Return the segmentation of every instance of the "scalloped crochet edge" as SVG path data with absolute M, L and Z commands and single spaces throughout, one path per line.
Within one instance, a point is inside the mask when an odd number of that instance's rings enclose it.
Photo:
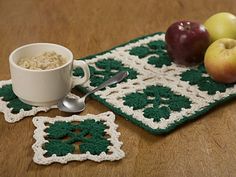
M 114 123 L 115 119 L 115 115 L 111 112 L 109 111 L 107 112 L 96 115 L 88 114 L 83 116 L 73 115 L 69 117 L 66 117 L 58 116 L 54 118 L 45 117 L 41 116 L 35 117 L 33 119 L 33 124 L 34 124 L 36 128 L 33 136 L 36 141 L 32 146 L 32 148 L 35 153 L 33 159 L 35 163 L 43 165 L 47 165 L 56 162 L 64 164 L 69 162 L 70 161 L 78 161 L 91 160 L 96 162 L 100 162 L 106 160 L 112 161 L 119 160 L 125 157 L 125 153 L 121 150 L 121 146 L 124 144 L 118 140 L 120 135 L 120 133 L 116 131 L 118 127 L 118 125 Z M 44 155 L 47 151 L 42 148 L 43 144 L 48 141 L 44 138 L 47 134 L 47 133 L 43 131 L 48 127 L 44 124 L 47 123 L 53 123 L 57 121 L 67 121 L 65 122 L 74 121 L 80 121 L 85 120 L 88 119 L 93 119 L 96 121 L 105 121 L 104 124 L 108 125 L 108 129 L 105 130 L 108 135 L 110 135 L 109 141 L 111 142 L 111 146 L 108 146 L 109 151 L 109 155 L 104 152 L 103 152 L 99 155 L 93 155 L 88 152 L 84 154 L 72 154 L 70 153 L 65 156 L 56 156 L 55 154 L 50 157 L 45 157 Z
M 236 99 L 236 94 L 231 94 L 226 97 L 209 104 L 209 105 L 205 107 L 201 110 L 197 111 L 193 114 L 192 115 L 187 117 L 185 116 L 180 120 L 178 121 L 173 124 L 168 125 L 168 127 L 164 129 L 153 129 L 148 126 L 144 124 L 140 121 L 125 113 L 120 109 L 115 107 L 107 102 L 105 100 L 94 94 L 89 95 L 94 99 L 98 101 L 110 109 L 115 113 L 118 115 L 122 116 L 122 117 L 149 132 L 155 135 L 158 135 L 167 134 L 171 132 L 175 129 L 188 122 L 195 120 L 209 111 L 224 103 L 234 99 L 235 97 Z M 140 40 L 145 38 L 154 36 L 158 34 L 160 35 L 162 34 L 166 34 L 163 32 L 158 32 L 151 34 L 142 36 L 129 41 L 116 46 L 108 50 L 95 54 L 89 55 L 86 57 L 81 58 L 81 60 L 87 60 L 97 56 L 102 55 L 106 53 L 109 53 L 116 48 L 124 46 L 128 44 L 134 43 Z M 79 90 L 85 93 L 89 92 L 88 91 L 87 89 L 80 86 L 78 86 Z
M 56 106 L 48 107 L 36 107 L 32 106 L 32 109 L 28 111 L 21 109 L 19 113 L 15 114 L 12 113 L 12 108 L 8 108 L 7 106 L 8 102 L 2 100 L 1 96 L 0 99 L 0 113 L 1 111 L 4 115 L 5 120 L 10 123 L 14 123 L 17 122 L 26 117 L 35 115 L 39 112 L 46 112 L 50 110 L 50 109 L 57 108 Z M 0 82 L 0 88 L 4 85 L 10 84 L 12 83 L 11 80 L 3 80 L 1 81 Z

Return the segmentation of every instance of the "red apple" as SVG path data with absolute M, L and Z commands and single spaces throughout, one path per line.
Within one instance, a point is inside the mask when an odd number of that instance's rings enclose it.
M 236 40 L 232 39 L 224 38 L 217 40 L 209 46 L 205 54 L 204 63 L 206 69 L 208 73 L 212 78 L 214 80 L 219 82 L 228 83 L 232 83 L 236 82 Z
M 168 54 L 173 61 L 179 64 L 190 66 L 195 65 L 203 61 L 205 52 L 207 48 L 210 44 L 210 37 L 208 32 L 205 27 L 201 24 L 195 22 L 185 21 L 179 21 L 174 23 L 168 28 L 166 33 L 165 38 L 167 45 L 167 50 Z

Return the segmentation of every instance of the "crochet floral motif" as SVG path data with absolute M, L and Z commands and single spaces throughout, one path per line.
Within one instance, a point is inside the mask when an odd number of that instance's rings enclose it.
M 129 79 L 136 79 L 138 74 L 137 71 L 134 70 L 130 68 L 124 66 L 121 62 L 110 58 L 108 59 L 101 60 L 95 63 L 95 64 L 98 69 L 92 66 L 89 66 L 90 72 L 91 77 L 90 78 L 91 84 L 90 85 L 95 87 L 101 84 L 120 71 L 127 71 L 129 72 L 129 76 L 125 79 L 122 81 L 125 82 Z M 83 77 L 83 73 L 82 69 L 78 68 L 77 67 L 74 71 L 73 75 L 75 76 L 79 76 Z M 110 86 L 115 88 L 116 84 L 114 84 Z
M 153 56 L 152 56 L 148 58 L 148 63 L 155 66 L 156 67 L 160 68 L 164 65 L 169 66 L 171 65 L 171 60 L 168 55 L 165 49 L 166 49 L 166 43 L 162 40 L 158 40 L 156 41 L 152 41 L 144 45 L 137 47 L 132 48 L 129 53 L 132 55 L 138 56 L 139 58 L 143 58 L 149 55 L 157 54 Z
M 49 164 L 54 162 L 65 163 L 69 161 L 75 160 L 80 161 L 88 159 L 93 160 L 99 162 L 105 160 L 118 160 L 124 157 L 124 152 L 120 148 L 123 143 L 118 140 L 120 133 L 116 131 L 118 126 L 114 123 L 115 115 L 111 112 L 105 112 L 105 113 L 94 115 L 88 114 L 90 115 L 82 116 L 75 115 L 68 117 L 56 117 L 53 119 L 46 117 L 35 117 L 33 120 L 34 125 L 36 126 L 36 130 L 34 132 L 34 137 L 36 141 L 32 147 L 35 153 L 33 160 L 39 164 Z
M 213 81 L 206 72 L 203 64 L 195 68 L 189 68 L 177 65 L 171 61 L 167 54 L 165 47 L 165 33 L 158 33 L 132 40 L 128 43 L 98 54 L 89 56 L 83 59 L 89 66 L 91 74 L 91 79 L 82 86 L 78 86 L 75 88 L 87 93 L 119 71 L 124 70 L 129 72 L 129 77 L 125 80 L 119 83 L 90 95 L 108 107 L 113 111 L 135 124 L 154 134 L 160 134 L 167 133 L 186 122 L 190 120 L 195 119 L 209 111 L 209 110 L 222 103 L 236 97 L 236 84 L 221 84 Z M 4 112 L 5 118 L 8 122 L 15 122 L 26 116 L 34 115 L 41 110 L 46 111 L 51 108 L 34 107 L 28 111 L 21 109 L 17 115 L 10 112 L 14 108 L 8 108 L 7 104 L 11 105 L 6 101 L 0 100 L 0 111 Z M 76 76 L 83 76 L 83 72 L 78 68 L 72 73 Z M 0 81 L 0 89 L 4 85 L 11 84 L 11 82 Z M 69 143 L 65 152 L 73 150 Z M 50 145 L 57 146 L 57 142 Z M 0 99 L 6 99 L 2 95 Z M 7 95 L 9 96 L 14 98 L 14 95 Z
M 29 116 L 36 115 L 37 113 L 42 111 L 46 112 L 51 109 L 54 108 L 56 108 L 56 105 L 49 107 L 38 107 L 29 105 L 22 102 L 14 93 L 12 89 L 12 84 L 11 80 L 2 80 L 4 81 L 0 81 L 0 112 L 2 112 L 4 113 L 4 117 L 7 122 L 13 123 L 18 121 L 24 118 Z M 77 96 L 70 93 L 69 92 L 69 96 L 72 97 L 77 97 Z
M 11 109 L 11 112 L 15 114 L 19 113 L 22 108 L 23 110 L 26 111 L 32 110 L 32 106 L 24 103 L 21 101 L 19 99 L 14 93 L 12 89 L 12 85 L 10 84 L 6 84 L 8 85 L 3 85 L 0 89 L 0 97 L 2 97 L 2 100 L 8 102 L 7 107 Z
M 72 122 L 59 121 L 49 125 L 49 127 L 44 131 L 48 133 L 47 137 L 48 141 L 44 146 L 45 150 L 47 150 L 46 156 L 51 156 L 55 154 L 59 156 L 63 156 L 69 153 L 75 153 L 76 149 L 78 149 L 82 153 L 86 153 L 88 150 L 91 154 L 95 155 L 99 155 L 102 152 L 107 152 L 107 148 L 110 143 L 104 136 L 105 134 L 104 130 L 107 128 L 101 121 L 94 122 L 96 121 L 92 119 L 88 119 L 80 122 L 78 123 Z M 80 142 L 79 147 L 75 144 L 79 142 Z M 89 135 L 91 137 L 86 137 Z M 79 133 L 76 132 L 79 131 Z
M 234 86 L 234 84 L 224 84 L 216 82 L 209 77 L 209 75 L 206 75 L 206 71 L 204 65 L 202 64 L 195 69 L 191 69 L 186 71 L 181 74 L 181 80 L 186 81 L 188 81 L 190 85 L 197 85 L 199 89 L 199 90 L 204 91 L 208 91 L 206 92 L 210 95 L 212 95 L 216 94 L 217 91 L 221 92 L 225 92 L 226 89 Z
M 156 86 L 149 86 L 140 93 L 140 92 L 136 93 L 132 93 L 128 95 L 123 98 L 125 100 L 124 105 L 131 107 L 135 110 L 139 109 L 143 109 L 144 115 L 145 117 L 154 119 L 154 121 L 160 121 L 161 117 L 167 119 L 170 115 L 171 111 L 181 111 L 182 108 L 190 108 L 191 106 L 191 102 L 187 97 L 175 94 L 168 87 Z M 146 106 L 151 104 L 151 108 L 150 106 L 146 108 Z
M 166 50 L 165 36 L 162 32 L 136 39 L 124 45 L 122 45 L 105 52 L 83 58 L 84 61 L 89 64 L 92 75 L 91 81 L 77 88 L 85 92 L 94 88 L 97 82 L 93 77 L 100 77 L 105 78 L 107 72 L 110 78 L 112 72 L 120 70 L 123 66 L 136 72 L 135 78 L 131 72 L 132 77 L 123 82 L 101 91 L 96 92 L 92 96 L 118 114 L 137 125 L 154 134 L 160 134 L 167 133 L 184 123 L 198 117 L 224 101 L 236 97 L 236 88 L 235 84 L 221 84 L 214 82 L 206 72 L 203 64 L 196 68 L 191 68 L 180 66 L 172 62 L 168 56 Z M 100 72 L 105 72 L 101 75 L 97 74 Z

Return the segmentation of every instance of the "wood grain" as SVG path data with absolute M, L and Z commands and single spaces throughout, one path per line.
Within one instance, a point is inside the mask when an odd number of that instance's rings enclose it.
M 116 122 L 119 126 L 119 130 L 122 134 L 120 139 L 124 142 L 123 149 L 126 153 L 126 157 L 122 161 L 96 163 L 91 161 L 79 162 L 72 162 L 66 165 L 54 164 L 47 166 L 40 166 L 32 162 L 33 153 L 31 146 L 34 142 L 32 137 L 34 128 L 30 117 L 14 124 L 10 124 L 4 121 L 3 114 L 0 114 L 0 177 L 22 176 L 26 177 L 47 176 L 68 176 L 72 177 L 87 176 L 119 176 L 123 177 L 128 176 L 132 177 L 145 176 L 166 177 L 170 176 L 197 177 L 231 177 L 236 176 L 236 101 L 229 103 L 219 107 L 196 121 L 187 124 L 166 136 L 154 136 L 149 133 L 118 116 Z M 21 1 L 13 0 L 0 0 L 0 80 L 10 79 L 8 60 L 9 53 L 15 48 L 27 43 L 38 42 L 49 42 L 62 44 L 72 50 L 76 58 L 100 52 L 139 36 L 165 30 L 172 22 L 182 19 L 186 19 L 203 22 L 212 14 L 222 11 L 227 11 L 236 14 L 236 0 L 167 0 L 163 1 L 159 0 L 73 0 L 68 1 L 60 0 L 25 0 Z M 87 110 L 81 114 L 105 112 L 107 108 L 95 101 L 89 100 Z M 52 109 L 49 113 L 39 113 L 43 115 L 54 116 L 64 114 Z

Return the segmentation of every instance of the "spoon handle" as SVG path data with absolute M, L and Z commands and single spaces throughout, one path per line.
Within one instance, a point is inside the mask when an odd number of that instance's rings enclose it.
M 108 86 L 119 82 L 128 76 L 128 72 L 126 71 L 122 71 L 118 73 L 103 83 L 93 90 L 87 93 L 84 97 L 85 97 L 95 92 Z

